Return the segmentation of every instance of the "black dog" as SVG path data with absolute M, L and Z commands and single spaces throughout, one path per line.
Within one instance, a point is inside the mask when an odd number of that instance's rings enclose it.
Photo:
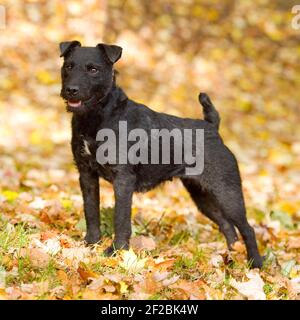
M 85 239 L 88 244 L 96 243 L 100 240 L 99 185 L 99 176 L 113 184 L 115 196 L 115 209 L 114 220 L 115 236 L 112 246 L 106 249 L 106 254 L 111 254 L 117 249 L 128 249 L 131 232 L 131 208 L 133 192 L 137 192 L 149 190 L 164 181 L 179 177 L 190 194 L 197 207 L 208 217 L 218 225 L 221 232 L 225 235 L 229 249 L 238 238 L 235 227 L 239 230 L 245 242 L 249 259 L 253 267 L 262 267 L 262 259 L 258 251 L 254 231 L 247 221 L 239 171 L 236 159 L 229 149 L 224 144 L 218 133 L 219 121 L 219 116 L 207 95 L 200 93 L 199 100 L 204 110 L 204 120 L 185 119 L 153 111 L 147 107 L 128 99 L 124 92 L 115 83 L 113 64 L 121 57 L 122 49 L 114 45 L 99 44 L 95 47 L 82 47 L 78 41 L 60 43 L 61 56 L 65 57 L 62 69 L 62 87 L 61 96 L 67 101 L 67 110 L 73 112 L 72 123 L 72 149 L 74 157 L 80 176 L 80 185 L 83 195 L 87 232 Z M 176 128 L 182 131 L 186 129 L 204 129 L 204 169 L 201 175 L 187 175 L 185 171 L 187 163 L 177 164 L 172 156 L 171 164 L 119 164 L 99 164 L 96 160 L 96 150 L 100 143 L 95 140 L 98 130 L 105 128 L 112 129 L 118 138 L 119 132 L 118 121 L 127 121 L 128 131 L 137 128 L 142 128 L 148 133 L 153 129 L 160 129 L 164 128 L 171 130 Z M 175 148 L 173 142 L 171 149 Z

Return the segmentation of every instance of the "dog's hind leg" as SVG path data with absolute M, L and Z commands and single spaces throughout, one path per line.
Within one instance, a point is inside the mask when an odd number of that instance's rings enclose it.
M 246 246 L 248 257 L 249 262 L 251 262 L 251 266 L 261 268 L 262 266 L 262 258 L 259 253 L 256 240 L 255 234 L 253 228 L 249 224 L 246 217 L 246 211 L 242 191 L 240 185 L 233 185 L 228 183 L 222 187 L 220 192 L 216 194 L 216 200 L 219 205 L 226 220 L 231 221 L 238 229 L 241 234 Z
M 210 219 L 218 225 L 220 230 L 224 235 L 226 239 L 227 245 L 229 249 L 232 249 L 232 244 L 238 240 L 238 237 L 233 224 L 226 219 L 219 208 L 215 199 L 213 195 L 209 193 L 202 190 L 195 180 L 190 179 L 186 178 L 181 178 L 182 182 L 185 187 L 191 196 L 191 197 L 199 210 Z

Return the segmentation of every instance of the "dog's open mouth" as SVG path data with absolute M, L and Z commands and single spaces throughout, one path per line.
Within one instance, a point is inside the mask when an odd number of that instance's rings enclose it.
M 68 100 L 67 102 L 70 107 L 72 107 L 76 108 L 81 106 L 82 105 L 82 101 L 80 100 Z

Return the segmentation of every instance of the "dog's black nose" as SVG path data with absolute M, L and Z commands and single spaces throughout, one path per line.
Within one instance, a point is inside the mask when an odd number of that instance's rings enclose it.
M 67 94 L 74 96 L 75 96 L 77 95 L 79 91 L 79 87 L 77 86 L 68 86 L 66 89 Z

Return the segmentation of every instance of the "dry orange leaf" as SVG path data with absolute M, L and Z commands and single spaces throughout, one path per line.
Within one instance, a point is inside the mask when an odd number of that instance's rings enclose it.
M 289 250 L 294 249 L 300 249 L 300 238 L 294 237 L 290 237 L 288 241 L 287 247 Z
M 40 234 L 40 239 L 41 241 L 45 241 L 52 238 L 56 237 L 58 233 L 56 232 L 58 231 L 54 231 L 50 230 L 52 231 L 45 231 Z
M 97 276 L 97 274 L 93 272 L 92 271 L 87 269 L 83 263 L 80 263 L 79 267 L 78 267 L 77 271 L 79 274 L 82 280 L 87 281 L 90 279 L 88 278 L 96 278 Z
M 48 266 L 50 260 L 50 256 L 48 254 L 41 250 L 37 248 L 33 248 L 27 249 L 24 248 L 20 250 L 20 256 L 24 257 L 28 256 L 31 261 L 32 265 L 39 268 L 43 268 Z
M 170 258 L 172 259 L 167 259 L 162 261 L 155 264 L 157 268 L 159 268 L 161 270 L 166 270 L 172 267 L 176 260 L 175 258 Z
M 155 249 L 156 248 L 156 244 L 154 240 L 152 238 L 144 236 L 136 236 L 131 239 L 130 244 L 133 248 L 140 250 L 148 250 L 150 251 Z
M 40 220 L 45 223 L 47 224 L 51 224 L 51 220 L 47 213 L 43 211 L 44 212 L 41 212 L 40 216 Z
M 246 250 L 245 246 L 241 241 L 237 241 L 232 245 L 232 249 L 237 252 L 240 253 L 244 253 Z

